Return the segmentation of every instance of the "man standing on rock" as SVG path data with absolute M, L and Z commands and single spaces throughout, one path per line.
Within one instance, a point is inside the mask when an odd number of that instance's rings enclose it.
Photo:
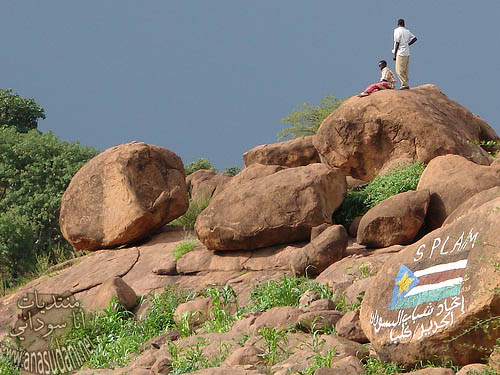
M 410 51 L 409 46 L 416 42 L 417 38 L 407 29 L 405 27 L 405 22 L 403 19 L 399 19 L 397 23 L 398 27 L 394 31 L 394 47 L 393 51 L 395 64 L 395 69 L 401 83 L 400 90 L 409 89 L 409 63 Z
M 380 90 L 387 89 L 394 89 L 396 84 L 396 80 L 394 75 L 391 70 L 387 66 L 387 62 L 384 60 L 380 60 L 378 65 L 381 70 L 381 77 L 379 82 L 370 85 L 362 92 L 357 97 L 362 97 L 367 96 L 373 92 Z

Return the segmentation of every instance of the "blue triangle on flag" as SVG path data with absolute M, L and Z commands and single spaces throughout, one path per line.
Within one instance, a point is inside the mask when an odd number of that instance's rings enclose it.
M 398 301 L 405 297 L 406 294 L 415 286 L 419 283 L 419 279 L 415 275 L 407 266 L 401 265 L 398 273 L 395 279 L 395 284 L 393 292 L 391 301 L 389 305 L 389 308 L 393 307 Z

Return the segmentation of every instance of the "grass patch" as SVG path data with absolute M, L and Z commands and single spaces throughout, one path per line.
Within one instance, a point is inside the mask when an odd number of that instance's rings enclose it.
M 66 340 L 66 344 L 75 343 L 85 337 L 95 346 L 91 353 L 91 358 L 84 364 L 92 368 L 108 368 L 123 367 L 130 361 L 132 353 L 139 353 L 141 345 L 148 340 L 176 327 L 173 317 L 176 306 L 192 298 L 192 293 L 169 285 L 161 295 L 151 297 L 152 306 L 144 320 L 140 322 L 134 318 L 133 314 L 123 309 L 115 300 L 104 311 L 88 315 L 86 324 L 78 329 L 72 330 Z
M 406 372 L 405 368 L 402 366 L 392 362 L 383 362 L 378 359 L 372 357 L 368 357 L 364 362 L 363 365 L 366 375 L 386 375 L 395 374 L 401 372 Z
M 173 256 L 175 260 L 176 261 L 177 261 L 184 255 L 189 252 L 193 250 L 198 246 L 198 242 L 194 237 L 190 236 L 188 236 L 185 240 L 181 241 L 176 247 L 173 252 Z
M 267 326 L 265 326 L 257 331 L 258 336 L 263 340 L 263 353 L 259 355 L 266 363 L 270 367 L 281 361 L 283 357 L 287 355 L 288 338 L 287 336 L 289 332 L 287 329 L 276 329 L 275 327 L 271 328 Z
M 416 189 L 421 175 L 426 167 L 425 163 L 413 162 L 389 170 L 383 174 L 378 175 L 374 180 L 362 188 L 350 190 L 347 194 L 341 206 L 334 214 L 335 222 L 343 225 L 349 227 L 355 217 L 364 215 L 368 210 L 389 197 L 396 194 Z
M 222 333 L 229 331 L 235 321 L 241 318 L 242 314 L 238 307 L 237 296 L 233 288 L 229 285 L 225 285 L 224 287 L 218 287 L 208 288 L 203 292 L 206 296 L 211 297 L 212 306 L 211 306 L 209 319 L 205 322 L 204 327 L 205 332 Z M 231 314 L 231 310 L 236 311 Z
M 196 344 L 180 349 L 177 343 L 169 342 L 166 343 L 169 354 L 171 358 L 171 364 L 172 369 L 168 374 L 176 375 L 214 367 L 219 367 L 229 354 L 230 350 L 230 346 L 226 344 L 221 344 L 218 355 L 206 356 L 202 350 L 209 344 L 204 338 L 199 338 Z
M 187 227 L 193 227 L 199 214 L 207 207 L 210 201 L 210 198 L 202 197 L 195 197 L 195 199 L 190 198 L 189 203 L 189 207 L 187 211 L 183 215 L 169 223 L 169 225 L 175 225 Z
M 288 278 L 284 276 L 277 280 L 271 280 L 257 284 L 252 291 L 250 295 L 251 304 L 250 309 L 258 311 L 265 311 L 278 306 L 298 306 L 300 298 L 305 291 L 310 290 L 317 292 L 321 298 L 326 298 L 333 299 L 333 290 L 322 284 L 304 277 L 294 277 Z

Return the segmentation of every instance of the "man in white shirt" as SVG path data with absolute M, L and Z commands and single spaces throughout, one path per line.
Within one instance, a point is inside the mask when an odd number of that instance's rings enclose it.
M 409 61 L 410 51 L 409 46 L 416 42 L 417 38 L 407 29 L 405 27 L 405 22 L 403 19 L 399 19 L 397 24 L 398 26 L 394 31 L 394 47 L 393 51 L 394 56 L 392 60 L 396 61 L 395 65 L 395 69 L 401 83 L 400 90 L 409 89 Z

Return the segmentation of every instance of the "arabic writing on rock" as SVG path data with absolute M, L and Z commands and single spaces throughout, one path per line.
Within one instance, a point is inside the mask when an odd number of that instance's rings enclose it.
M 25 341 L 25 335 L 30 332 L 37 333 L 37 337 L 41 339 L 46 339 L 59 330 L 72 327 L 79 328 L 85 323 L 85 318 L 83 310 L 79 308 L 81 303 L 74 300 L 73 296 L 64 296 L 52 294 L 39 294 L 35 289 L 33 293 L 27 293 L 18 300 L 17 307 L 22 311 L 19 315 L 20 318 L 10 333 L 10 337 L 17 338 L 21 341 Z M 58 309 L 60 313 L 54 314 Z
M 398 343 L 403 340 L 408 341 L 414 339 L 418 340 L 435 333 L 439 330 L 452 326 L 457 315 L 465 313 L 465 309 L 464 296 L 455 296 L 442 300 L 439 304 L 433 303 L 423 304 L 415 306 L 412 311 L 407 313 L 403 310 L 398 310 L 398 315 L 396 320 L 385 320 L 377 309 L 371 314 L 370 323 L 377 335 L 382 329 L 389 329 L 389 336 L 391 343 Z

